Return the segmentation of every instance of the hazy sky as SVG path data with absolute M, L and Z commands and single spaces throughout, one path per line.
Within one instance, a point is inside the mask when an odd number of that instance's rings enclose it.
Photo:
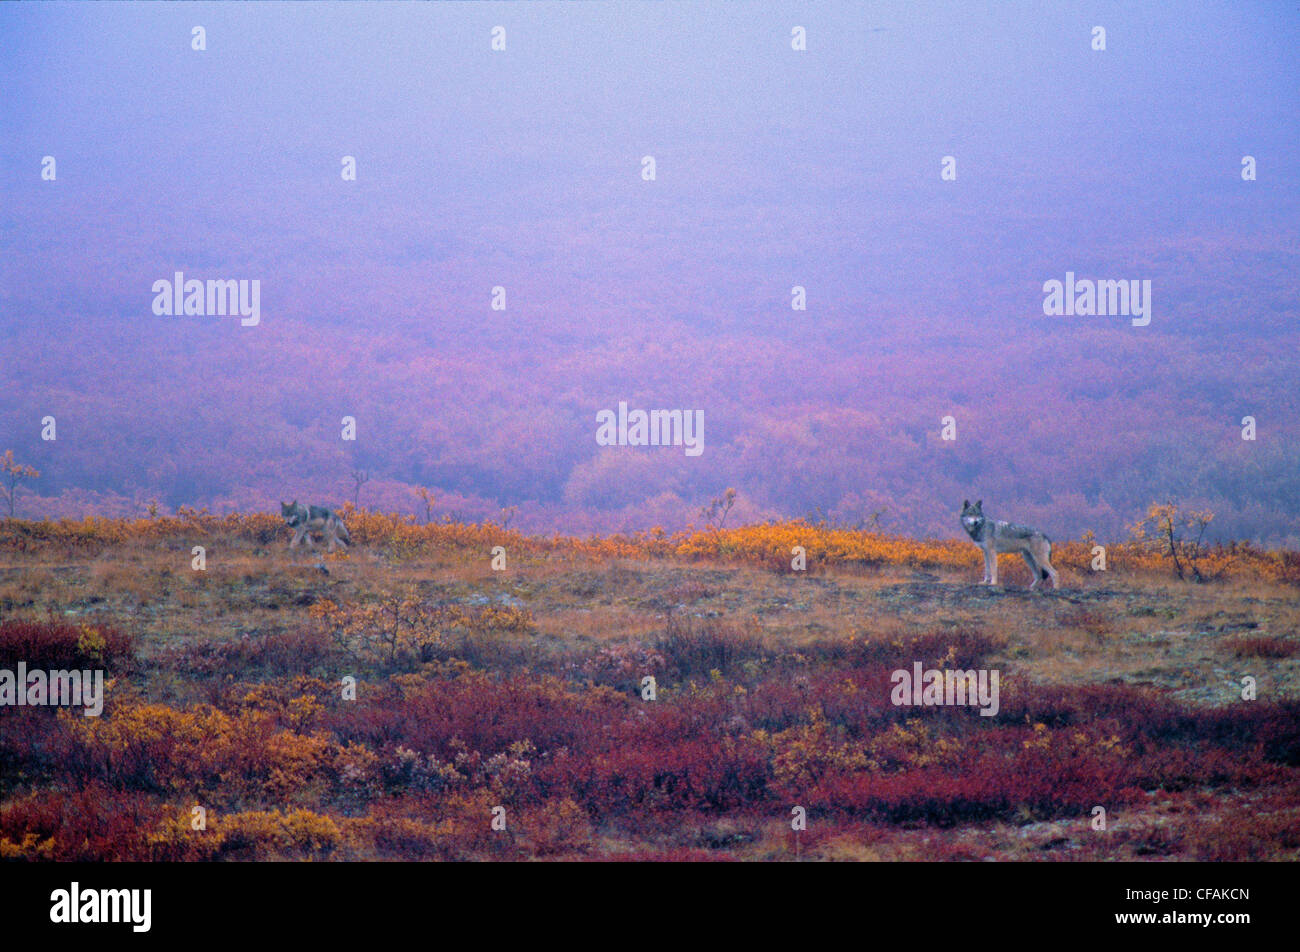
M 165 272 L 176 262 L 282 269 L 306 283 L 348 252 L 431 262 L 469 250 L 505 263 L 544 262 L 558 240 L 589 273 L 610 265 L 630 232 L 666 262 L 712 261 L 749 286 L 763 268 L 812 273 L 826 295 L 848 304 L 873 290 L 975 281 L 985 288 L 1045 280 L 1062 266 L 1128 268 L 1155 236 L 1179 238 L 1223 214 L 1223 201 L 1282 242 L 1296 238 L 1300 14 L 1291 3 L 999 4 L 654 4 L 53 4 L 0 6 L 6 96 L 0 98 L 7 273 L 21 293 L 44 278 L 76 284 L 85 262 L 30 254 L 54 238 L 112 261 L 114 245 L 131 251 L 102 277 L 111 280 L 137 264 Z M 642 154 L 655 154 L 660 178 L 648 206 L 635 173 Z M 33 169 L 45 153 L 59 161 L 58 199 L 52 203 Z M 1261 175 L 1244 204 L 1235 169 L 1245 152 L 1257 156 Z M 986 255 L 1015 234 L 1025 257 L 992 270 Z M 140 296 L 133 278 L 128 286 L 94 288 L 129 313 Z M 938 189 L 938 160 L 945 153 L 958 158 L 959 188 Z M 340 155 L 357 155 L 360 173 L 355 189 L 338 188 Z M 789 49 L 793 24 L 808 28 L 808 52 Z M 507 29 L 507 53 L 489 52 L 489 29 Z M 207 52 L 190 50 L 190 27 L 207 29 Z M 1106 52 L 1090 49 L 1090 28 L 1107 28 Z

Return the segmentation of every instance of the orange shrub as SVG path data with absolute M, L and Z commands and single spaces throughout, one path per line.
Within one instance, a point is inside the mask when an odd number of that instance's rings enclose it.
M 435 553 L 472 553 L 485 558 L 495 545 L 505 545 L 515 558 L 666 559 L 731 562 L 789 572 L 793 546 L 805 548 L 809 570 L 836 565 L 884 566 L 960 570 L 972 568 L 973 549 L 965 539 L 925 540 L 788 520 L 730 528 L 689 529 L 669 534 L 660 528 L 635 533 L 588 537 L 532 536 L 492 523 L 416 523 L 414 516 L 354 509 L 349 503 L 341 508 L 355 546 L 380 548 L 397 558 L 426 557 Z M 220 516 L 182 506 L 175 515 L 155 518 L 36 521 L 10 519 L 0 522 L 0 545 L 22 553 L 52 547 L 74 550 L 97 550 L 131 541 L 189 543 L 196 537 L 222 538 L 262 547 L 289 538 L 279 513 L 236 513 Z M 1249 543 L 1235 542 L 1204 547 L 1198 563 L 1205 578 L 1237 577 L 1300 584 L 1300 552 L 1263 550 Z M 1170 566 L 1159 551 L 1137 540 L 1107 545 L 1107 570 L 1143 571 L 1167 575 Z M 1094 540 L 1089 532 L 1079 541 L 1059 541 L 1053 550 L 1056 564 L 1090 575 Z

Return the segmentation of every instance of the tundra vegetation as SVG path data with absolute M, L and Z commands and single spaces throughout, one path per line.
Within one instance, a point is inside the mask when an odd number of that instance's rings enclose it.
M 324 558 L 286 550 L 288 531 L 274 514 L 213 515 L 190 509 L 142 520 L 0 521 L 0 667 L 103 667 L 107 686 L 102 717 L 43 707 L 0 707 L 0 858 L 39 860 L 447 859 L 898 860 L 1296 859 L 1300 854 L 1300 553 L 1201 543 L 1176 512 L 1153 510 L 1145 535 L 1107 549 L 1105 571 L 1094 570 L 1093 539 L 1056 543 L 1060 592 L 1027 593 L 1028 569 L 1008 555 L 1000 590 L 977 586 L 981 556 L 967 541 L 924 541 L 803 521 L 721 528 L 725 498 L 710 529 L 577 538 L 529 536 L 496 523 L 436 522 L 343 508 L 354 546 Z M 976 708 L 892 705 L 890 674 L 919 662 L 927 668 L 1001 671 L 998 715 L 982 718 Z M 807 830 L 791 829 L 791 807 L 806 809 Z M 806 550 L 806 571 L 792 570 L 792 547 Z M 504 571 L 491 567 L 496 546 L 508 553 Z M 194 569 L 193 547 L 205 548 L 204 569 Z

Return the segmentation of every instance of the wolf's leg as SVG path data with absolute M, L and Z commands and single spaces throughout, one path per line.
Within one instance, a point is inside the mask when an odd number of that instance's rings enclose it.
M 1043 578 L 1043 573 L 1052 580 L 1053 589 L 1059 588 L 1058 572 L 1051 564 L 1051 543 L 1044 541 L 1038 548 L 1034 555 L 1041 567 L 1039 578 Z
M 1059 583 L 1057 570 L 1050 564 L 1050 553 L 1047 561 L 1044 561 L 1044 570 L 1046 571 L 1052 582 L 1053 590 L 1059 588 Z
M 998 568 L 996 551 L 989 549 L 985 549 L 985 582 L 990 585 L 997 585 L 997 574 Z
M 301 527 L 296 528 L 290 544 L 290 550 L 298 545 L 299 545 L 305 532 L 305 528 L 300 526 Z
M 1033 554 L 1028 550 L 1023 550 L 1021 554 L 1029 569 L 1033 578 L 1029 589 L 1034 590 L 1038 584 L 1042 574 Z

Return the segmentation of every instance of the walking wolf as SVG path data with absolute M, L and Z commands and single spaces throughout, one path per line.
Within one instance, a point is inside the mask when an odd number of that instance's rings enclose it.
M 329 540 L 328 551 L 333 552 L 336 543 L 341 544 L 346 548 L 351 539 L 341 518 L 333 511 L 325 507 L 302 505 L 295 500 L 289 504 L 281 502 L 282 516 L 286 524 L 295 530 L 289 547 L 294 548 L 306 537 L 309 545 L 315 546 L 310 534 L 313 531 L 321 533 L 322 537 Z

